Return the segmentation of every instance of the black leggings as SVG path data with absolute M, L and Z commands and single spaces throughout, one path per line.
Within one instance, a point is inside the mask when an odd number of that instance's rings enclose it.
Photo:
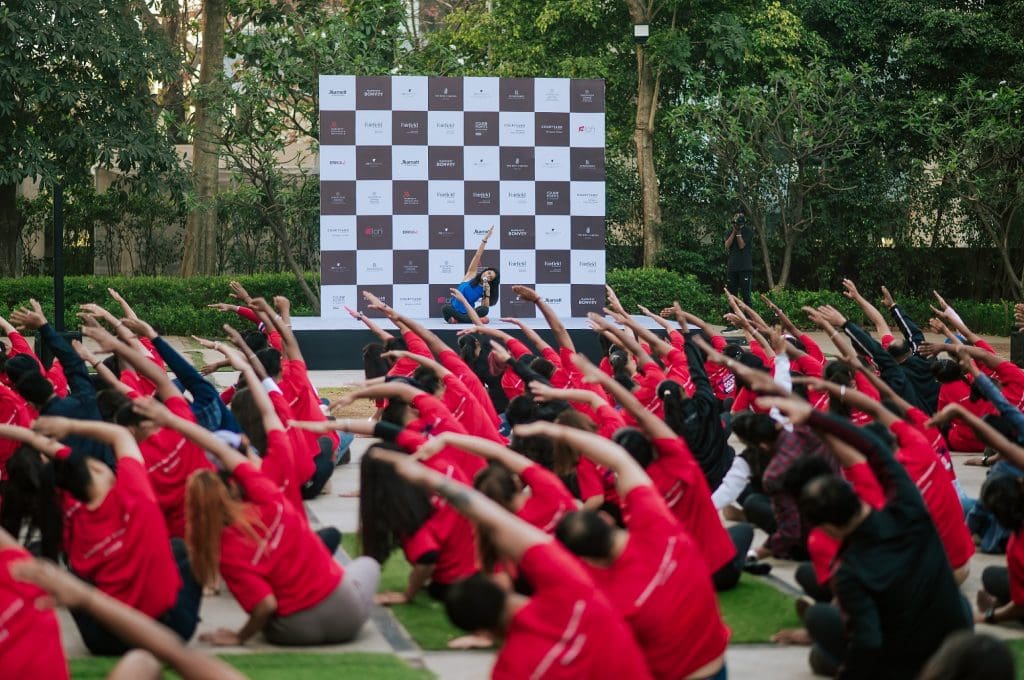
M 750 524 L 740 523 L 729 527 L 727 531 L 736 549 L 736 553 L 733 559 L 711 575 L 716 591 L 724 591 L 732 589 L 737 585 L 742 574 L 747 554 L 753 541 L 754 529 Z
M 1009 572 L 1007 567 L 997 566 L 989 566 L 984 569 L 982 573 L 982 582 L 984 590 L 996 598 L 997 602 L 1001 606 L 1010 602 L 1011 598 Z
M 811 562 L 801 562 L 797 567 L 795 574 L 795 579 L 802 588 L 804 592 L 818 602 L 827 603 L 832 600 L 833 594 L 828 584 L 822 585 L 818 583 L 817 576 Z
M 467 313 L 459 312 L 449 303 L 442 306 L 442 316 L 446 321 L 450 321 L 454 320 L 460 323 L 473 323 Z M 477 315 L 482 318 L 487 317 L 490 308 L 486 306 L 480 306 L 475 308 Z
M 199 622 L 199 611 L 202 595 L 202 588 L 193 575 L 188 559 L 186 546 L 182 539 L 175 538 L 171 540 L 172 551 L 183 584 L 179 591 L 174 605 L 166 612 L 155 619 L 177 633 L 186 643 L 193 635 Z M 121 656 L 131 649 L 130 645 L 111 632 L 90 614 L 83 610 L 71 610 L 72 615 L 86 646 L 93 655 Z

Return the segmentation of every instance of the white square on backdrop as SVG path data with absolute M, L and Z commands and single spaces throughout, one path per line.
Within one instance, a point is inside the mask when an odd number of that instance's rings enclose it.
M 429 215 L 393 215 L 392 221 L 393 246 L 395 250 L 429 250 Z
M 465 273 L 464 250 L 430 250 L 429 255 L 429 282 L 433 284 L 449 284 L 453 287 L 457 287 Z
M 540 112 L 568 112 L 570 108 L 570 80 L 566 78 L 535 78 L 534 110 Z
M 346 306 L 353 309 L 357 308 L 357 285 L 327 285 L 321 287 L 321 318 L 344 318 L 348 320 L 349 316 L 345 308 Z
M 392 94 L 392 110 L 399 111 L 427 111 L 427 96 L 428 78 L 424 76 L 393 76 L 391 88 Z
M 356 185 L 356 210 L 358 215 L 392 215 L 392 182 L 388 180 L 357 180 Z
M 570 149 L 566 147 L 536 147 L 535 158 L 535 181 L 568 181 L 571 175 L 570 156 Z
M 533 215 L 536 209 L 535 183 L 531 181 L 502 181 L 499 188 L 500 198 L 500 211 L 502 215 Z
M 521 284 L 529 286 L 536 280 L 536 261 L 535 250 L 501 250 L 500 273 L 502 278 L 506 283 L 515 284 Z
M 431 215 L 462 215 L 465 209 L 464 204 L 464 182 L 456 180 L 429 180 L 428 185 L 428 210 Z
M 355 76 L 319 76 L 319 110 L 324 111 L 350 111 L 355 109 Z
M 464 111 L 499 111 L 499 77 L 465 77 L 463 87 Z
M 573 284 L 605 284 L 605 273 L 606 253 L 602 250 L 573 250 L 570 254 L 570 264 Z
M 389 146 L 392 142 L 392 115 L 390 111 L 362 110 L 356 110 L 356 124 L 355 145 L 360 146 Z
M 468 181 L 498 181 L 500 177 L 499 147 L 477 146 L 465 146 L 464 151 L 464 178 Z
M 357 259 L 356 263 L 357 279 L 360 285 L 393 284 L 393 250 L 361 250 L 356 253 Z
M 537 216 L 536 221 L 536 250 L 568 250 L 571 246 L 571 217 L 566 215 L 558 215 L 556 216 Z
M 395 284 L 392 289 L 393 301 L 392 305 L 399 314 L 415 319 L 429 318 L 429 284 Z
M 464 117 L 461 111 L 435 111 L 428 111 L 428 145 L 433 146 L 462 146 L 464 142 L 463 132 L 464 126 Z
M 559 317 L 568 318 L 572 316 L 571 293 L 571 284 L 537 284 L 535 288 L 537 292 Z
M 534 145 L 534 117 L 532 112 L 513 112 L 501 111 L 499 115 L 499 145 L 505 147 L 529 147 Z
M 396 145 L 391 148 L 392 154 L 392 177 L 396 180 L 428 180 L 428 147 L 416 145 Z
M 570 113 L 570 147 L 582 147 L 599 148 L 605 146 L 605 122 L 603 113 Z
M 570 182 L 570 214 L 581 216 L 605 216 L 605 182 Z
M 355 146 L 349 145 L 321 145 L 320 150 L 320 180 L 325 181 L 339 180 L 344 181 L 356 180 Z
M 343 251 L 356 249 L 356 216 L 334 216 L 322 215 L 320 219 L 320 251 Z
M 491 227 L 495 227 L 493 235 L 485 250 L 492 251 L 500 249 L 500 231 L 499 227 L 500 217 L 496 215 L 466 215 L 464 219 L 464 247 L 468 250 L 476 250 Z

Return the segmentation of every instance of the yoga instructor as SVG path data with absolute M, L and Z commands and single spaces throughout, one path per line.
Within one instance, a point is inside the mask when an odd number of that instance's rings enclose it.
M 496 298 L 499 279 L 499 274 L 497 270 L 489 267 L 477 272 L 483 252 L 494 229 L 492 225 L 478 247 L 467 269 L 462 283 L 458 286 L 458 290 L 470 305 L 475 307 L 475 311 L 484 323 L 488 321 L 487 316 L 492 299 L 492 292 Z M 459 300 L 453 297 L 442 309 L 442 316 L 449 323 L 471 323 L 466 306 Z

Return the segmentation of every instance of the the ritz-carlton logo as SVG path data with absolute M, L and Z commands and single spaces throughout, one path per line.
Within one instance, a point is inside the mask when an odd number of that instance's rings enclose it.
M 521 101 L 526 99 L 526 95 L 520 92 L 521 91 L 517 88 L 512 91 L 512 92 L 508 94 L 508 99 L 511 100 Z

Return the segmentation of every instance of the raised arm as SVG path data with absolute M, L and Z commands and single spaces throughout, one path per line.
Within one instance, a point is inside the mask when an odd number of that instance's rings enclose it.
M 186 646 L 176 634 L 153 619 L 107 595 L 51 562 L 39 559 L 25 559 L 11 565 L 11 573 L 17 580 L 32 583 L 51 594 L 56 604 L 75 610 L 85 610 L 118 637 L 150 652 L 159 659 L 169 665 L 185 680 L 244 680 L 245 676 L 227 663 Z
M 144 464 L 144 460 L 134 438 L 126 428 L 106 422 L 89 420 L 80 420 L 55 416 L 42 416 L 33 423 L 33 430 L 48 437 L 59 439 L 74 435 L 91 439 L 101 442 L 110 446 L 118 460 L 130 458 Z
M 158 401 L 151 398 L 146 398 L 136 401 L 133 405 L 133 410 L 137 413 L 161 426 L 175 430 L 188 439 L 218 458 L 225 469 L 231 472 L 239 465 L 249 460 L 245 456 L 212 433 L 201 426 L 191 421 L 180 417 L 174 414 Z
M 616 478 L 616 488 L 621 498 L 637 487 L 651 485 L 652 481 L 645 471 L 622 447 L 599 435 L 574 428 L 539 421 L 523 425 L 519 425 L 514 428 L 514 433 L 522 437 L 539 436 L 563 442 L 594 462 L 614 473 Z
M 536 545 L 549 543 L 553 539 L 541 530 L 518 518 L 484 495 L 465 485 L 428 468 L 408 455 L 375 449 L 370 455 L 393 466 L 398 474 L 411 483 L 416 484 L 440 495 L 454 508 L 484 530 L 500 552 L 518 562 L 527 550 Z
M 594 410 L 607 403 L 598 393 L 588 389 L 559 389 L 535 380 L 528 385 L 535 401 L 543 401 L 564 400 L 584 404 Z
M 927 424 L 931 426 L 939 426 L 952 420 L 958 418 L 971 427 L 981 440 L 986 444 L 1004 455 L 1017 467 L 1024 467 L 1024 448 L 1008 439 L 997 430 L 958 403 L 950 403 L 939 412 L 933 415 Z
M 425 442 L 416 452 L 416 457 L 423 460 L 440 451 L 447 446 L 451 446 L 481 457 L 487 460 L 492 460 L 502 464 L 512 472 L 518 474 L 535 465 L 534 461 L 491 440 L 464 434 L 454 433 L 444 433 Z
M 510 323 L 518 327 L 524 335 L 529 343 L 533 345 L 537 350 L 542 352 L 546 349 L 551 349 L 551 345 L 542 339 L 538 333 L 521 319 L 515 318 L 510 318 L 503 317 L 499 320 L 503 322 Z
M 77 398 L 88 399 L 95 399 L 95 390 L 84 362 L 61 335 L 49 324 L 38 301 L 30 299 L 30 308 L 21 308 L 12 313 L 12 321 L 19 327 L 38 331 L 41 338 L 49 347 L 63 368 L 73 395 Z
M 670 343 L 657 336 L 656 334 L 633 319 L 631 315 L 607 309 L 602 310 L 616 321 L 631 329 L 637 337 L 650 345 L 654 353 L 660 356 L 664 356 L 671 352 L 674 348 Z
M 641 367 L 650 363 L 654 363 L 651 357 L 631 334 L 624 331 L 595 313 L 589 313 L 588 318 L 593 325 L 602 332 L 608 332 L 625 350 L 634 355 L 637 359 L 637 364 Z
M 88 364 L 93 366 L 98 376 L 108 385 L 118 392 L 124 395 L 128 395 L 132 393 L 133 389 L 124 384 L 112 370 L 95 356 L 84 344 L 77 340 L 73 340 L 71 344 L 73 348 L 80 358 Z
M 879 336 L 890 335 L 892 334 L 891 330 L 884 317 L 878 309 L 860 293 L 853 281 L 849 279 L 843 279 L 842 283 L 844 287 L 844 295 L 858 304 L 858 305 L 875 328 Z
M 479 267 L 482 256 L 490 237 L 493 233 L 494 227 L 491 226 L 479 245 L 467 268 L 463 281 L 468 281 L 474 278 Z
M 789 333 L 795 337 L 799 337 L 801 332 L 792 321 L 779 306 L 766 295 L 762 293 L 760 296 L 765 305 L 772 311 L 779 323 L 787 333 Z
M 401 350 L 393 350 L 383 354 L 382 357 L 390 357 L 396 360 L 406 358 L 416 362 L 422 366 L 426 367 L 440 377 L 450 374 L 452 373 L 440 363 L 432 358 L 423 356 L 412 352 Z
M 678 435 L 660 418 L 645 408 L 630 391 L 595 366 L 584 355 L 578 354 L 573 357 L 574 364 L 580 369 L 587 381 L 599 384 L 629 412 L 636 420 L 639 426 L 651 437 L 655 439 L 675 439 Z
M 370 318 L 363 313 L 352 309 L 346 306 L 345 310 L 351 317 L 363 323 L 381 342 L 386 343 L 394 337 L 391 334 L 385 331 Z
M 124 342 L 119 341 L 103 328 L 97 325 L 87 325 L 82 328 L 83 335 L 95 341 L 103 351 L 112 352 L 131 366 L 141 376 L 153 384 L 159 397 L 163 400 L 183 396 L 165 371 L 155 364 L 152 360 Z
M 541 312 L 553 334 L 557 344 L 575 353 L 575 346 L 567 330 L 558 315 L 540 296 L 536 291 L 525 286 L 513 286 L 512 290 L 523 299 L 533 302 Z
M 27 428 L 5 424 L 0 426 L 0 438 L 6 439 L 22 443 L 34 449 L 49 458 L 55 458 L 60 451 L 67 448 L 63 443 Z
M 281 295 L 273 298 L 276 309 L 272 307 L 264 298 L 254 298 L 253 303 L 254 309 L 269 321 L 271 326 L 275 329 L 282 339 L 282 353 L 284 358 L 292 360 L 302 360 L 301 350 L 291 328 L 290 313 L 290 301 Z

